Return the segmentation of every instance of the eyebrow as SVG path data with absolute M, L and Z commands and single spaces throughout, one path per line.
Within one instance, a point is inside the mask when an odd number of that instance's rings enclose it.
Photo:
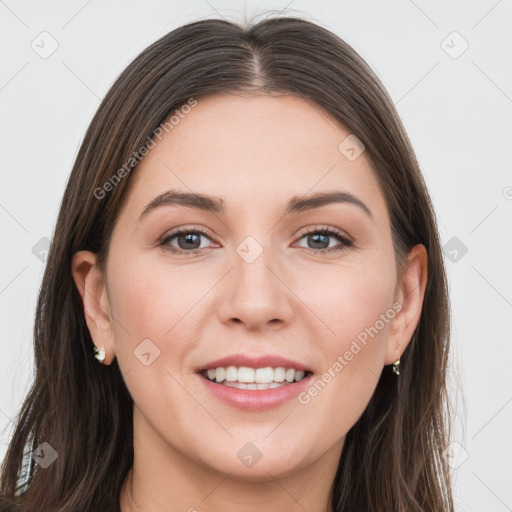
M 218 197 L 205 194 L 191 193 L 169 190 L 153 199 L 149 204 L 147 204 L 139 218 L 139 220 L 146 216 L 153 210 L 159 207 L 167 205 L 179 205 L 197 209 L 208 212 L 219 213 L 224 213 L 224 200 Z M 321 192 L 309 195 L 295 196 L 289 201 L 285 209 L 284 214 L 285 215 L 307 211 L 334 203 L 345 203 L 352 204 L 362 209 L 369 217 L 373 218 L 371 211 L 361 200 L 349 192 L 335 191 L 331 192 Z

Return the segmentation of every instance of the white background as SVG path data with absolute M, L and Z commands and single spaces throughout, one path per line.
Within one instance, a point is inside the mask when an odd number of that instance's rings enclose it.
M 0 460 L 4 455 L 14 417 L 29 386 L 33 368 L 32 331 L 36 297 L 45 265 L 31 250 L 42 238 L 51 236 L 66 181 L 86 128 L 109 86 L 136 55 L 163 34 L 187 22 L 207 17 L 223 17 L 235 21 L 271 10 L 307 17 L 336 33 L 354 47 L 378 74 L 395 102 L 413 144 L 434 201 L 443 245 L 455 236 L 469 250 L 455 262 L 446 257 L 450 282 L 453 318 L 453 367 L 449 378 L 453 399 L 459 407 L 455 436 L 459 453 L 453 459 L 458 511 L 512 511 L 512 371 L 512 271 L 512 229 L 512 0 L 451 1 L 401 0 L 387 1 L 272 1 L 196 0 L 188 2 L 168 1 L 101 1 L 35 2 L 0 0 L 0 235 L 0 431 Z M 30 45 L 45 30 L 59 43 L 56 52 L 43 60 Z M 457 31 L 470 47 L 456 59 L 444 51 L 459 52 L 465 42 L 452 32 Z

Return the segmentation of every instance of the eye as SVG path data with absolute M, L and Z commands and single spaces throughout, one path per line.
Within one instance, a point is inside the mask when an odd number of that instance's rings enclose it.
M 184 228 L 179 228 L 164 236 L 159 245 L 163 247 L 167 250 L 175 254 L 192 255 L 201 252 L 208 247 L 208 244 L 204 245 L 202 239 L 212 240 L 212 237 L 200 227 L 195 226 Z M 339 231 L 329 227 L 317 228 L 311 228 L 300 235 L 300 239 L 306 239 L 306 243 L 310 244 L 314 247 L 301 247 L 314 254 L 322 254 L 340 251 L 354 246 L 353 241 Z M 332 245 L 335 240 L 340 243 Z
M 168 234 L 162 239 L 159 245 L 165 247 L 165 249 L 177 254 L 195 254 L 201 251 L 208 246 L 202 245 L 202 237 L 211 240 L 210 236 L 200 227 L 191 227 L 189 228 L 179 228 Z
M 314 254 L 328 253 L 345 250 L 350 247 L 354 246 L 353 241 L 337 230 L 327 227 L 310 229 L 301 234 L 300 239 L 306 238 L 306 243 L 312 245 L 312 247 L 303 247 Z M 332 245 L 333 239 L 338 240 L 338 245 Z

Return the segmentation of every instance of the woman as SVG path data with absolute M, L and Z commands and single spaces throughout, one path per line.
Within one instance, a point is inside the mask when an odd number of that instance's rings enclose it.
M 1 471 L 2 510 L 65 511 L 256 510 L 361 511 L 453 511 L 449 468 L 443 456 L 450 435 L 445 383 L 449 342 L 449 307 L 445 272 L 432 203 L 406 133 L 382 84 L 358 54 L 330 31 L 302 19 L 277 16 L 245 28 L 223 20 L 201 20 L 173 30 L 142 52 L 116 80 L 91 122 L 67 184 L 38 301 L 35 330 L 36 380 L 24 403 Z

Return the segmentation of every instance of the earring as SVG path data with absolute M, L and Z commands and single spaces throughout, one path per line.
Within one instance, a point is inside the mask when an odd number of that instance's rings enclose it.
M 398 357 L 397 361 L 395 361 L 392 365 L 392 370 L 395 374 L 399 375 L 400 373 L 399 367 L 400 363 L 400 357 Z M 396 353 L 398 353 L 398 347 L 395 352 Z
M 102 364 L 105 359 L 105 355 L 106 355 L 104 346 L 99 348 L 99 350 L 95 345 L 94 348 L 94 355 L 97 360 Z
M 399 368 L 400 362 L 400 358 L 398 358 L 398 360 L 393 363 L 392 368 L 393 372 L 398 375 L 400 374 Z

